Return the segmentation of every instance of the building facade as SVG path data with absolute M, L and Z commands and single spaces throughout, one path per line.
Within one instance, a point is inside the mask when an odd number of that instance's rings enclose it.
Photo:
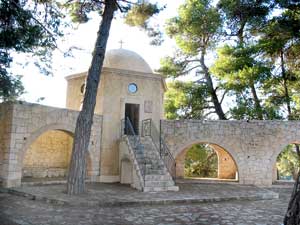
M 216 152 L 218 156 L 218 179 L 234 179 L 241 184 L 252 184 L 264 186 L 269 186 L 276 178 L 276 158 L 286 145 L 300 142 L 300 122 L 292 121 L 198 121 L 194 120 L 178 121 L 164 120 L 164 112 L 163 108 L 164 94 L 167 89 L 164 78 L 159 74 L 153 72 L 145 60 L 135 52 L 123 49 L 115 49 L 107 52 L 105 59 L 98 90 L 91 138 L 86 156 L 87 160 L 87 179 L 92 182 L 119 182 L 129 184 L 133 187 L 145 191 L 174 191 L 178 190 L 173 178 L 184 176 L 184 161 L 187 150 L 192 145 L 198 143 L 205 143 L 210 145 Z M 67 91 L 66 108 L 62 109 L 24 102 L 0 104 L 0 180 L 3 187 L 18 187 L 24 182 L 29 182 L 36 179 L 51 180 L 65 180 L 68 172 L 76 121 L 82 103 L 87 72 L 67 76 Z

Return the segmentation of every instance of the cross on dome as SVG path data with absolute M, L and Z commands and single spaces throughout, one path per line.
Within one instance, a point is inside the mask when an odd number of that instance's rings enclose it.
M 122 49 L 124 42 L 122 39 L 119 41 L 120 45 L 120 49 Z

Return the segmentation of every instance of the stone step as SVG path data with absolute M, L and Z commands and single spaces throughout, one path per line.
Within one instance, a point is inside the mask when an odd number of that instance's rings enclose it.
M 139 146 L 134 150 L 135 157 L 138 163 L 139 170 L 147 169 L 145 171 L 144 191 L 147 192 L 172 191 L 178 191 L 178 187 L 175 184 L 172 178 L 169 174 L 167 169 L 164 163 L 160 157 L 159 153 L 151 138 L 149 137 L 142 137 L 141 140 L 141 145 L 143 146 Z
M 177 186 L 173 186 L 171 187 L 144 187 L 144 190 L 142 191 L 147 192 L 156 192 L 171 191 L 178 191 L 179 189 L 179 187 Z
M 152 164 L 146 163 L 147 166 L 145 166 L 149 169 L 160 170 L 166 171 L 166 167 L 165 169 L 164 165 L 154 164 L 150 163 Z
M 154 180 L 150 181 L 145 181 L 145 187 L 163 187 L 174 186 L 174 182 L 172 181 L 157 181 Z
M 155 165 L 147 164 L 146 168 L 150 170 L 160 170 L 164 172 L 166 172 L 166 169 L 162 166 Z
M 160 169 L 164 170 L 162 169 L 164 169 L 164 165 L 160 165 L 156 163 L 154 163 L 152 162 L 151 164 L 147 163 L 147 168 Z
M 146 175 L 165 175 L 165 172 L 161 170 L 146 170 Z
M 171 176 L 167 175 L 163 174 L 165 175 L 145 175 L 145 181 L 153 180 L 160 181 L 172 181 L 172 180 Z
M 167 187 L 168 191 L 179 191 L 179 187 L 174 185 L 170 187 Z

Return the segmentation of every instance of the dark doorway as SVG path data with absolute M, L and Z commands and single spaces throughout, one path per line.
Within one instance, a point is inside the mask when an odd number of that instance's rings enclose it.
M 139 133 L 139 104 L 130 104 L 126 103 L 125 106 L 125 119 L 129 119 L 133 127 L 134 131 L 136 135 Z M 125 134 L 129 134 L 127 128 L 125 131 Z

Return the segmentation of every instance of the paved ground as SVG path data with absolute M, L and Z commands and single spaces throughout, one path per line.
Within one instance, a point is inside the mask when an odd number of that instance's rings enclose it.
M 123 206 L 108 207 L 83 204 L 74 205 L 60 205 L 47 203 L 46 199 L 43 201 L 33 201 L 26 198 L 5 193 L 0 194 L 0 217 L 1 225 L 12 224 L 10 225 L 20 224 L 25 225 L 29 224 L 36 225 L 58 225 L 62 224 L 69 225 L 98 225 L 102 224 L 123 225 L 141 225 L 139 224 L 172 225 L 178 224 L 229 225 L 233 224 L 240 225 L 245 224 L 258 225 L 267 224 L 272 225 L 281 224 L 282 222 L 291 191 L 291 186 L 275 186 L 268 190 L 280 193 L 280 199 L 250 201 L 242 200 L 226 201 L 206 203 L 188 204 L 150 205 L 149 206 L 140 204 L 136 206 L 123 205 Z M 206 193 L 217 196 L 221 193 L 231 195 L 233 190 L 239 193 L 252 193 L 260 190 L 256 188 L 247 186 L 239 188 L 239 185 L 193 184 L 188 184 L 189 188 L 195 193 L 199 190 L 199 195 Z M 139 196 L 136 192 L 128 192 L 129 196 L 126 196 L 126 191 L 122 190 L 119 195 L 124 195 L 124 199 L 129 199 L 133 196 Z M 106 199 L 113 198 L 113 190 L 106 189 L 107 193 Z M 6 217 L 12 219 L 17 223 L 4 223 Z M 51 190 L 52 185 L 46 187 Z M 36 192 L 39 187 L 34 187 Z M 116 185 L 115 190 L 120 189 Z M 43 188 L 40 188 L 40 195 Z M 105 189 L 100 192 L 105 192 Z
M 46 198 L 50 202 L 63 205 L 61 204 L 76 206 L 116 206 L 125 205 L 129 206 L 138 205 L 145 205 L 177 203 L 189 203 L 210 202 L 215 201 L 249 199 L 253 200 L 258 199 L 269 199 L 278 198 L 278 194 L 267 190 L 248 185 L 229 184 L 227 183 L 222 184 L 192 183 L 179 183 L 180 192 L 169 192 L 143 193 L 132 188 L 128 185 L 99 183 L 95 184 L 88 184 L 88 189 L 87 193 L 79 196 L 74 196 L 71 198 L 66 193 L 65 188 L 66 186 L 62 184 L 58 185 L 32 186 L 27 186 L 19 188 L 13 189 L 14 194 L 22 195 L 31 198 L 42 200 Z

